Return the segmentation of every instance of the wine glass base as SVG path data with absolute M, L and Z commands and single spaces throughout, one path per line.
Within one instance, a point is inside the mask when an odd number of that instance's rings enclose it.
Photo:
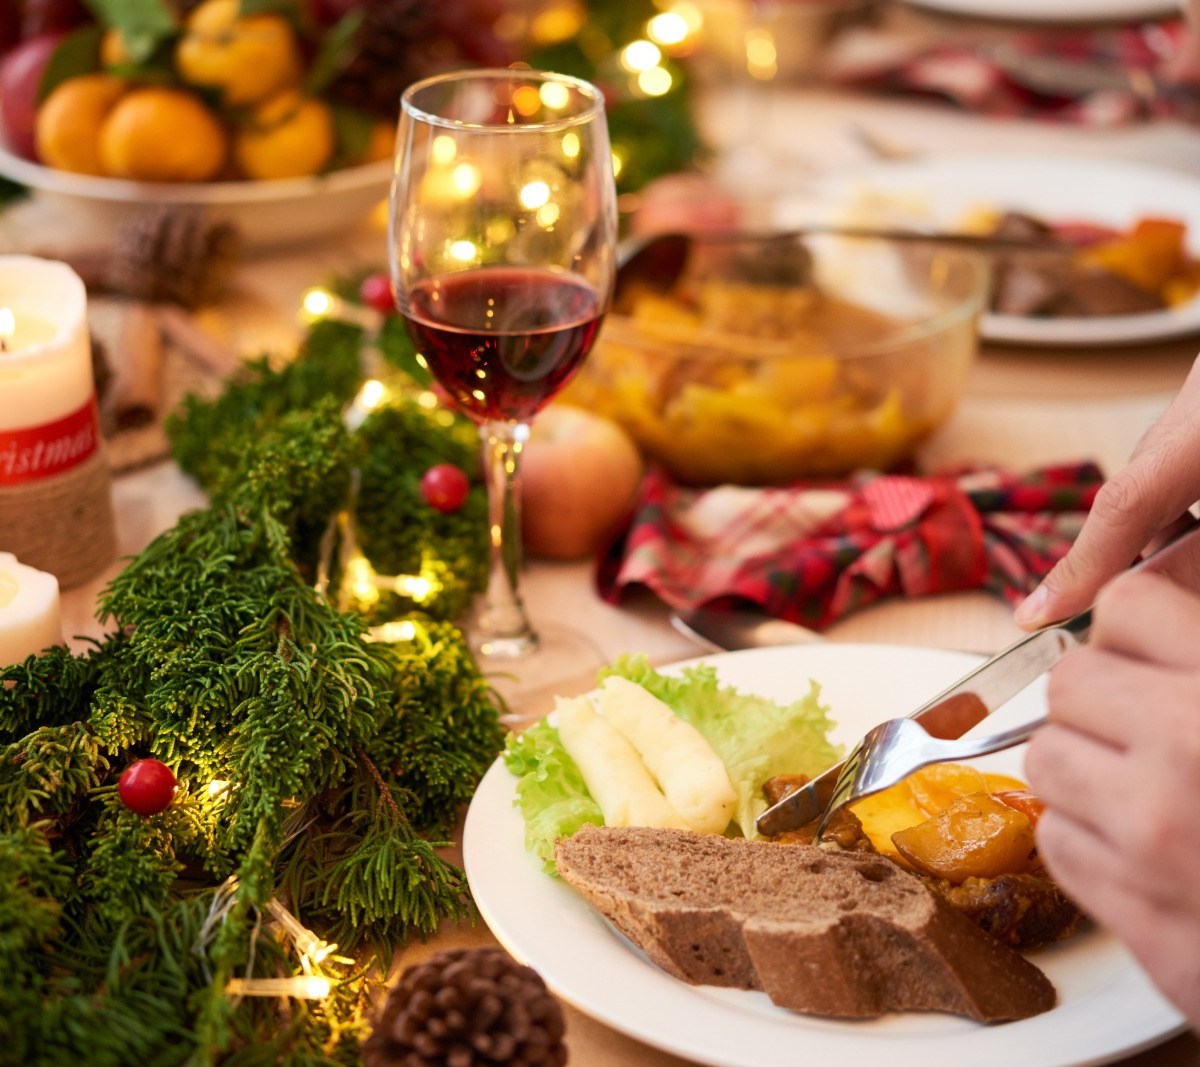
M 505 703 L 500 720 L 514 730 L 520 730 L 536 721 L 553 709 L 555 697 L 576 695 L 594 688 L 598 669 L 609 662 L 600 648 L 584 633 L 562 625 L 546 624 L 539 626 L 536 636 L 510 639 L 483 638 L 478 635 L 471 636 L 470 643 L 485 678 Z

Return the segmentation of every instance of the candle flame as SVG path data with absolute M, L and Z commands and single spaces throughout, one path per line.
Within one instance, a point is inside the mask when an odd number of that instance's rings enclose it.
M 11 309 L 7 307 L 0 307 L 0 352 L 7 351 L 8 343 L 15 331 L 15 316 Z

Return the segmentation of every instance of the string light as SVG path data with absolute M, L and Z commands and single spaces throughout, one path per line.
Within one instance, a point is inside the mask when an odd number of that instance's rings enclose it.
M 414 640 L 418 632 L 416 624 L 410 620 L 388 622 L 372 628 L 364 637 L 365 641 L 372 642 L 393 643 L 408 642 Z
M 381 317 L 379 312 L 367 307 L 345 301 L 334 293 L 321 287 L 312 287 L 304 292 L 301 301 L 300 321 L 304 325 L 311 325 L 326 318 L 358 325 L 369 331 L 377 331 L 381 324 Z
M 323 940 L 305 926 L 278 900 L 272 899 L 265 905 L 267 910 L 276 921 L 288 934 L 300 955 L 301 966 L 307 971 L 313 966 L 319 965 L 336 950 L 337 945 Z
M 328 997 L 332 988 L 330 980 L 322 976 L 310 975 L 302 975 L 286 978 L 233 978 L 228 981 L 225 991 L 229 997 L 242 997 L 249 996 L 285 998 L 290 997 L 312 1000 L 322 1000 Z

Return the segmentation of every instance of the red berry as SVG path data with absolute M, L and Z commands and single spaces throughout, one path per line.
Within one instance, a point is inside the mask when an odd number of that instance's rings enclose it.
M 422 495 L 427 504 L 442 513 L 451 513 L 461 508 L 467 499 L 469 488 L 469 481 L 466 474 L 458 467 L 448 462 L 430 467 L 423 476 L 420 483 Z
M 390 275 L 380 272 L 368 275 L 360 284 L 359 295 L 364 304 L 384 314 L 393 314 L 396 309 L 392 292 Z
M 155 759 L 149 758 L 136 761 L 121 774 L 118 784 L 118 795 L 128 809 L 142 816 L 150 816 L 164 811 L 172 802 L 177 786 L 175 775 L 165 764 Z

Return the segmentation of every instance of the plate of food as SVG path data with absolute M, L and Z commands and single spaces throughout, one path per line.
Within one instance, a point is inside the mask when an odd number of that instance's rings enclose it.
M 982 154 L 877 164 L 829 178 L 812 199 L 783 205 L 776 221 L 783 229 L 830 217 L 844 223 L 1053 236 L 1065 247 L 1065 253 L 1009 252 L 996 256 L 991 306 L 979 325 L 985 339 L 1010 344 L 1092 348 L 1164 340 L 1200 332 L 1200 181 L 1182 173 L 1113 159 Z
M 811 989 L 843 983 L 849 1003 L 818 1014 L 782 1006 L 790 1000 L 753 956 L 761 981 L 747 977 L 734 951 L 727 968 L 707 957 L 704 981 L 685 975 L 690 960 L 728 941 L 727 909 L 689 905 L 689 893 L 718 891 L 742 909 L 758 901 L 775 908 L 773 887 L 813 878 L 759 877 L 741 853 L 772 856 L 768 863 L 823 863 L 829 849 L 749 841 L 735 832 L 700 834 L 693 829 L 622 827 L 609 814 L 614 798 L 598 786 L 605 807 L 571 782 L 570 762 L 554 755 L 560 742 L 579 754 L 605 751 L 604 732 L 594 733 L 596 717 L 628 729 L 614 710 L 629 684 L 647 691 L 711 738 L 733 788 L 724 817 L 749 828 L 768 801 L 760 786 L 786 766 L 811 775 L 887 713 L 915 708 L 979 662 L 970 654 L 900 646 L 820 644 L 722 654 L 655 671 L 641 658 L 622 659 L 607 672 L 621 677 L 582 697 L 560 701 L 553 717 L 521 734 L 485 776 L 469 809 L 464 834 L 465 872 L 482 916 L 499 941 L 518 959 L 536 968 L 555 993 L 589 1015 L 646 1044 L 712 1067 L 737 1067 L 793 1061 L 798 1053 L 844 1064 L 967 1062 L 977 1065 L 1039 1064 L 1048 1067 L 1104 1062 L 1153 1046 L 1185 1028 L 1180 1014 L 1161 997 L 1119 942 L 1075 916 L 1031 951 L 995 947 L 1012 932 L 988 934 L 958 914 L 984 957 L 1014 957 L 1022 982 L 1036 971 L 1041 1004 L 938 1007 L 934 1010 L 884 1010 L 855 984 L 854 969 L 817 969 L 817 981 L 788 978 Z M 923 803 L 940 790 L 947 808 L 971 801 L 959 781 L 980 774 L 997 795 L 1020 792 L 1021 758 L 1017 749 L 927 779 Z M 650 934 L 627 920 L 640 892 L 675 895 L 666 910 L 693 916 L 681 926 L 666 919 Z M 1037 682 L 980 726 L 988 732 L 1026 721 L 1043 711 L 1045 686 Z M 860 830 L 874 839 L 920 791 L 861 813 Z M 884 855 L 847 848 L 837 861 L 893 870 L 902 881 L 914 876 Z M 704 759 L 684 760 L 692 795 L 708 806 L 721 796 L 694 770 Z M 890 984 L 912 990 L 928 977 L 909 959 Z M 588 850 L 605 860 L 590 870 L 616 882 L 598 887 L 579 874 Z M 663 788 L 675 810 L 689 813 L 686 785 Z M 701 842 L 700 852 L 680 859 L 674 841 Z M 639 868 L 650 873 L 640 890 L 624 884 Z M 960 972 L 976 969 L 979 952 L 966 952 Z M 910 901 L 936 895 L 907 887 Z M 654 846 L 642 851 L 640 835 L 653 836 Z M 887 880 L 888 874 L 868 873 L 867 881 Z M 636 722 L 655 718 L 625 710 Z M 556 856 L 563 876 L 548 870 Z
M 1178 13 L 1179 6 L 1167 0 L 908 0 L 915 5 L 954 15 L 1012 21 L 1064 23 L 1097 23 L 1157 18 Z

